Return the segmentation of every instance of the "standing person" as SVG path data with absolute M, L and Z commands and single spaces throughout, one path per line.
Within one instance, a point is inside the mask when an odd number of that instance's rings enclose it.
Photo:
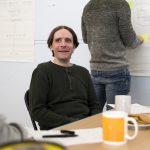
M 90 0 L 83 10 L 81 27 L 82 29 L 83 40 L 88 46 L 91 54 L 91 58 L 90 62 L 91 72 L 93 83 L 95 88 L 101 111 L 103 111 L 103 108 L 107 100 L 108 104 L 114 103 L 114 99 L 115 95 L 125 95 L 129 93 L 130 89 L 130 74 L 128 70 L 128 63 L 126 57 L 126 49 L 129 48 L 133 49 L 143 43 L 143 37 L 137 36 L 132 26 L 131 21 L 131 12 L 128 3 L 124 0 Z M 106 109 L 109 109 L 108 105 Z
M 72 54 L 75 48 L 77 48 L 79 43 L 78 42 L 76 34 L 72 29 L 66 26 L 58 26 L 52 30 L 47 41 L 48 46 L 53 53 L 54 59 L 51 61 L 40 64 L 37 67 L 33 72 L 29 91 L 29 95 L 31 111 L 32 116 L 39 124 L 41 130 L 46 130 L 50 129 L 84 118 L 95 114 L 100 112 L 98 102 L 96 101 L 96 97 L 93 85 L 88 70 L 80 66 L 71 63 L 70 60 Z

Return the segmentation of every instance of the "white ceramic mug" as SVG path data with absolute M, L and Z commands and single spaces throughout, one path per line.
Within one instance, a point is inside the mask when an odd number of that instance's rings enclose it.
M 120 111 L 124 111 L 128 113 L 129 114 L 131 110 L 131 96 L 129 95 L 116 95 L 115 98 L 115 110 Z
M 127 116 L 129 115 L 125 112 L 121 111 L 107 111 L 102 113 L 102 119 L 103 137 L 103 142 L 107 144 L 119 145 L 124 144 L 128 141 L 126 140 L 131 140 L 135 138 L 137 136 L 138 130 L 138 125 L 135 119 Z M 134 127 L 134 132 L 132 136 L 131 137 L 128 133 L 128 121 L 132 122 Z

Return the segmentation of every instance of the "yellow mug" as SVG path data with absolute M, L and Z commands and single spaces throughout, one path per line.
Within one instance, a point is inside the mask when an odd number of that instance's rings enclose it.
M 135 138 L 137 136 L 138 132 L 138 125 L 135 119 L 127 116 L 129 115 L 125 112 L 121 111 L 107 111 L 102 113 L 102 119 L 103 137 L 103 142 L 107 144 L 119 145 L 124 144 L 128 141 L 126 140 L 131 140 Z M 134 128 L 134 132 L 132 136 L 131 137 L 128 133 L 128 123 L 129 121 L 133 123 Z

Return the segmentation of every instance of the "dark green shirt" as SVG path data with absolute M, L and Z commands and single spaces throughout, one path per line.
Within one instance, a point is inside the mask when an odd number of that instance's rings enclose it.
M 49 129 L 63 125 L 83 118 L 90 116 L 94 114 L 99 113 L 99 106 L 97 102 L 95 93 L 88 70 L 80 66 L 74 65 L 71 67 L 63 67 L 55 64 L 51 62 L 47 62 L 41 64 L 35 69 L 33 73 L 31 82 L 29 96 L 30 94 L 30 104 L 33 118 L 39 123 L 41 129 Z

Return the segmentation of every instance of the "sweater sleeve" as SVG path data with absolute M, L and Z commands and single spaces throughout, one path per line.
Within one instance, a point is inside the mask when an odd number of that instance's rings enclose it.
M 83 19 L 83 15 L 82 17 L 81 22 L 81 28 L 82 32 L 83 42 L 87 44 L 88 43 L 87 38 L 87 32 L 85 24 Z
M 119 30 L 122 41 L 125 47 L 130 48 L 135 48 L 141 44 L 144 43 L 137 38 L 139 37 L 137 37 L 132 25 L 131 20 L 131 11 L 129 5 L 126 1 L 124 1 L 121 6 L 122 7 L 118 8 L 117 13 L 119 25 Z
M 31 81 L 29 93 L 30 101 L 31 112 L 34 119 L 35 120 L 39 123 L 39 125 L 45 126 L 47 129 L 51 129 L 51 128 L 60 126 L 77 120 L 78 119 L 68 117 L 66 116 L 60 115 L 62 114 L 57 114 L 51 110 L 47 106 L 47 101 L 48 95 L 50 91 L 50 87 L 53 81 L 49 81 L 51 80 L 48 76 L 46 72 L 39 68 L 38 68 L 34 70 Z
M 100 107 L 96 97 L 95 90 L 92 82 L 91 77 L 88 71 L 87 75 L 88 89 L 88 103 L 90 110 L 90 115 L 94 115 L 95 114 L 100 113 Z

